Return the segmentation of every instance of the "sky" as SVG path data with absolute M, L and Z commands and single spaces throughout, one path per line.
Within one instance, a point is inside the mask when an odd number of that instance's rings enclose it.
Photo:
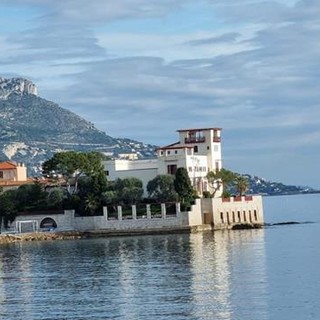
M 0 77 L 23 77 L 35 82 L 41 97 L 55 102 L 94 123 L 96 127 L 113 137 L 125 137 L 161 146 L 176 142 L 178 138 L 177 129 L 215 127 L 222 127 L 223 166 L 233 171 L 255 175 L 273 181 L 320 188 L 320 90 L 319 85 L 320 63 L 320 0 L 314 0 L 62 0 L 0 0 Z

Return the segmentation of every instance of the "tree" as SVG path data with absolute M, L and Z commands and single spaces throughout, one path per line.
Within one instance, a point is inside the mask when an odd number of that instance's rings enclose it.
M 88 212 L 92 216 L 99 207 L 99 200 L 93 194 L 89 194 L 86 198 L 85 203 L 85 208 L 86 212 Z
M 248 180 L 245 176 L 239 175 L 237 175 L 234 182 L 235 182 L 235 186 L 238 192 L 239 196 L 241 196 L 247 191 L 249 184 Z
M 174 177 L 170 175 L 157 175 L 155 178 L 148 182 L 147 187 L 147 191 L 150 198 L 160 203 L 175 201 L 178 199 L 178 195 L 175 190 L 174 183 Z
M 237 175 L 233 172 L 229 170 L 222 168 L 222 169 L 215 171 L 210 171 L 207 175 L 208 182 L 209 182 L 214 191 L 213 192 L 213 196 L 220 188 L 222 184 L 223 192 L 222 197 L 230 196 L 229 195 L 228 187 L 234 182 Z
M 39 183 L 34 183 L 36 184 L 29 184 L 21 185 L 16 191 L 16 195 L 15 202 L 19 211 L 23 211 L 27 210 L 31 208 L 36 208 L 40 206 L 46 206 L 46 198 L 47 194 Z
M 84 175 L 89 176 L 93 176 L 99 172 L 103 171 L 102 163 L 101 162 L 102 158 L 102 154 L 95 152 L 86 152 L 88 153 L 72 151 L 68 151 L 66 152 L 61 152 L 57 153 L 50 159 L 44 162 L 42 166 L 43 174 L 44 176 L 57 179 L 60 175 L 62 177 L 67 185 L 69 193 L 73 194 L 77 193 L 78 189 L 78 184 L 80 177 Z M 74 187 L 72 192 L 71 190 L 71 183 Z
M 66 195 L 62 189 L 58 188 L 54 188 L 50 190 L 47 196 L 47 201 L 48 207 L 58 209 L 62 209 L 63 202 L 66 197 Z
M 13 222 L 17 214 L 17 209 L 15 201 L 16 197 L 16 191 L 14 190 L 8 190 L 0 195 L 0 231 L 1 233 L 1 228 L 3 224 L 7 229 L 9 222 Z
M 217 171 L 212 171 L 208 172 L 207 177 L 208 183 L 213 191 L 212 192 L 212 197 L 215 197 L 216 192 L 222 187 L 221 174 L 221 170 L 215 170 Z
M 143 184 L 141 180 L 137 178 L 133 177 L 129 177 L 131 178 L 120 179 L 120 178 L 116 179 L 114 185 L 114 189 L 116 194 L 116 198 L 118 202 L 123 204 L 132 205 L 142 200 L 143 190 Z
M 174 184 L 175 190 L 177 193 L 179 197 L 180 202 L 189 206 L 194 199 L 194 190 L 191 184 L 191 182 L 188 173 L 186 169 L 182 167 L 181 167 L 177 169 L 175 176 Z

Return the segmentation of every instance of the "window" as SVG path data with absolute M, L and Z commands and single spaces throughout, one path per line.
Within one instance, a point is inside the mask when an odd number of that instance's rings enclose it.
M 170 155 L 170 151 L 167 151 L 167 155 Z
M 105 172 L 106 176 L 109 176 L 109 171 L 107 169 Z
M 214 151 L 217 152 L 219 151 L 219 146 L 218 145 L 214 145 Z
M 210 150 L 210 148 L 211 147 L 207 146 L 207 150 Z
M 164 154 L 162 150 L 160 153 L 160 155 L 163 155 Z
M 197 153 L 198 151 L 198 146 L 194 146 L 194 152 Z
M 3 178 L 4 174 L 3 176 L 3 171 L 0 171 L 0 179 L 4 179 Z
M 177 152 L 179 151 L 175 150 L 175 154 L 179 153 Z
M 191 172 L 192 172 L 192 167 L 188 167 L 188 171 Z
M 175 174 L 177 170 L 177 165 L 168 165 L 167 168 L 167 173 L 172 175 L 176 175 Z

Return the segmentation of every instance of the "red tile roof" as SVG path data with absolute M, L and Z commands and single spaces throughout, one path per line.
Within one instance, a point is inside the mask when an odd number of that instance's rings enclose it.
M 10 170 L 18 168 L 16 167 L 18 166 L 14 163 L 9 161 L 5 162 L 1 162 L 0 165 L 0 170 Z
M 177 132 L 181 132 L 192 131 L 200 131 L 215 130 L 223 130 L 220 128 L 192 128 L 188 129 L 183 129 L 177 130 Z

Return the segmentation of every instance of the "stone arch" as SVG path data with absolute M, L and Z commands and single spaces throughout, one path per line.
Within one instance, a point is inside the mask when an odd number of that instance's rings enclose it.
M 57 224 L 55 220 L 49 217 L 47 217 L 43 219 L 40 224 L 40 228 L 49 228 L 47 229 L 53 228 L 57 228 Z

